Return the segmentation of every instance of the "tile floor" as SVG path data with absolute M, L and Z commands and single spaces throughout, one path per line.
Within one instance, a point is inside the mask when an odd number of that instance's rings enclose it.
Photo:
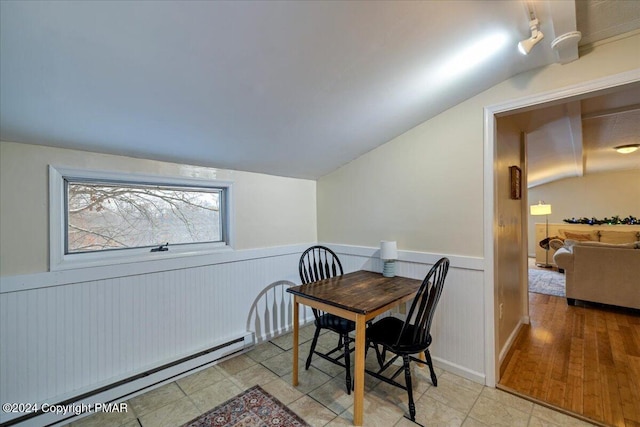
M 257 384 L 284 403 L 312 426 L 352 426 L 353 398 L 346 394 L 343 369 L 316 356 L 309 371 L 304 371 L 304 361 L 300 363 L 299 387 L 291 387 L 292 357 L 292 337 L 290 333 L 257 346 L 250 351 L 126 401 L 129 409 L 127 413 L 100 413 L 73 422 L 69 426 L 104 426 L 145 427 L 178 426 L 215 407 L 253 385 Z M 412 372 L 417 421 L 426 426 L 537 426 L 591 426 L 589 424 L 496 389 L 489 388 L 437 368 L 439 387 L 432 387 L 427 369 L 415 368 Z M 402 416 L 408 412 L 407 392 L 367 376 L 365 386 L 365 426 L 379 427 L 410 427 L 416 425 Z M 311 325 L 300 330 L 300 358 L 306 358 L 314 329 Z M 318 348 L 331 349 L 337 341 L 337 336 L 327 331 L 319 339 Z M 372 367 L 376 365 L 374 352 L 370 352 L 366 363 Z

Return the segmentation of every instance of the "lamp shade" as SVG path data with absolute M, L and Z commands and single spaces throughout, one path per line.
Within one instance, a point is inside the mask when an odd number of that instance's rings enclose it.
M 552 213 L 550 204 L 545 204 L 541 203 L 535 205 L 531 205 L 530 208 L 530 214 L 533 216 L 548 215 Z
M 381 241 L 380 246 L 380 258 L 384 260 L 394 260 L 398 258 L 397 245 L 396 241 Z

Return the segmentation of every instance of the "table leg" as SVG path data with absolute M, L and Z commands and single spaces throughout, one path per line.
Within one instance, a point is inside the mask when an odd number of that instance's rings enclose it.
M 419 359 L 426 362 L 425 352 L 420 352 L 419 355 Z M 415 364 L 415 365 L 420 368 L 425 368 L 425 365 L 418 363 Z
M 298 362 L 299 328 L 299 304 L 296 296 L 294 296 L 293 311 L 293 361 L 292 384 L 294 386 L 298 386 Z
M 356 340 L 355 347 L 354 388 L 354 412 L 353 419 L 354 425 L 359 426 L 363 425 L 364 388 L 365 358 L 365 344 L 366 324 L 364 315 L 356 315 Z

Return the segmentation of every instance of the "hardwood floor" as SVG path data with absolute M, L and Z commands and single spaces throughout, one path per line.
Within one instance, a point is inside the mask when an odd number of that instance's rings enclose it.
M 529 292 L 530 316 L 531 323 L 522 328 L 502 366 L 500 386 L 610 426 L 640 427 L 640 312 L 601 306 L 568 306 L 563 298 Z

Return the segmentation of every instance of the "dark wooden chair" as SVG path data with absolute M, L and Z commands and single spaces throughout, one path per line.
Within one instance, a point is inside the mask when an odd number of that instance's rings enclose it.
M 366 372 L 383 381 L 406 390 L 408 394 L 410 419 L 415 422 L 415 406 L 413 398 L 410 365 L 411 361 L 429 365 L 432 384 L 437 387 L 437 378 L 435 374 L 429 349 L 432 340 L 430 329 L 435 310 L 443 289 L 444 282 L 449 268 L 449 262 L 448 258 L 442 258 L 432 267 L 423 281 L 413 302 L 405 320 L 387 316 L 368 327 L 366 332 L 367 348 L 372 347 L 376 350 L 376 354 L 380 369 L 376 372 Z M 401 356 L 403 361 L 403 366 L 398 368 L 394 374 L 389 377 L 383 376 L 383 372 L 390 367 Z M 405 376 L 405 385 L 399 383 L 393 379 L 404 370 Z M 387 351 L 393 352 L 395 356 L 385 363 Z M 413 356 L 423 351 L 426 357 L 426 361 Z M 378 347 L 382 347 L 382 353 Z
M 315 354 L 331 362 L 346 368 L 346 383 L 347 393 L 350 394 L 352 387 L 352 382 L 350 370 L 350 353 L 354 350 L 349 346 L 353 339 L 349 337 L 349 333 L 355 330 L 355 322 L 313 308 L 316 328 L 305 368 L 309 369 L 314 354 Z M 299 263 L 299 275 L 303 285 L 328 278 L 344 275 L 342 265 L 336 254 L 330 249 L 323 246 L 312 246 L 301 255 Z M 322 329 L 327 329 L 339 334 L 338 346 L 325 354 L 316 350 L 317 342 Z M 336 356 L 331 356 L 339 350 L 340 354 Z M 344 358 L 344 363 L 340 361 Z

